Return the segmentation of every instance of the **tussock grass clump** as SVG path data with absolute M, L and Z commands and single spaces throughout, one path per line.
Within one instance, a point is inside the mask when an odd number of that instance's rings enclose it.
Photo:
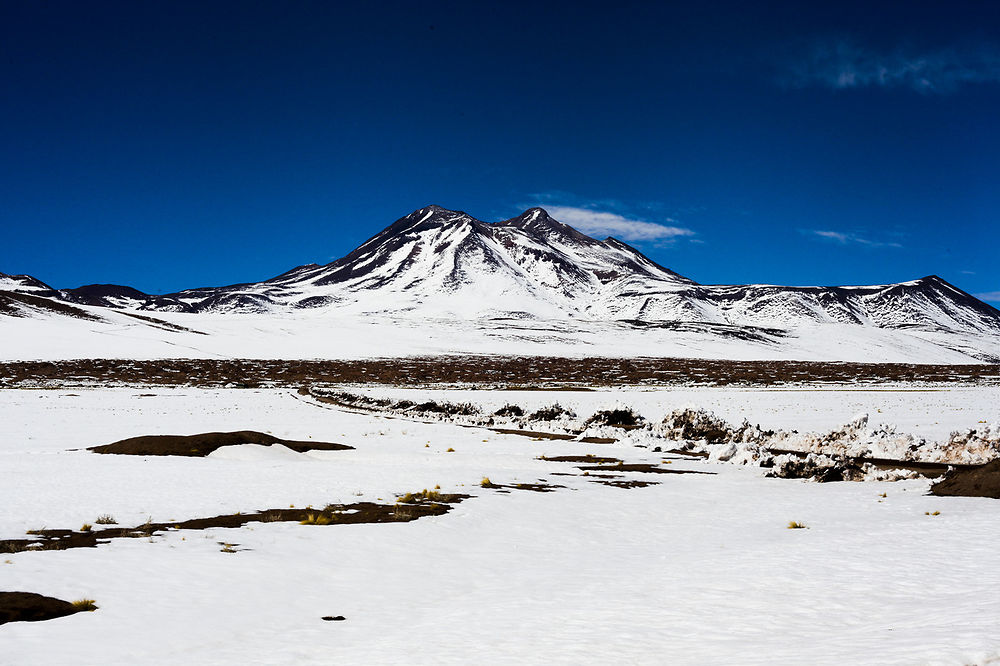
M 524 416 L 524 410 L 520 406 L 507 403 L 493 414 L 496 416 L 505 417 L 519 417 Z
M 787 526 L 787 529 L 809 529 L 805 524 L 795 521 L 790 521 Z
M 101 514 L 95 521 L 96 524 L 103 525 L 110 525 L 117 524 L 117 520 L 112 515 L 108 514 Z
M 415 493 L 407 493 L 401 496 L 397 499 L 397 503 L 408 504 L 414 504 L 426 501 L 444 501 L 444 497 L 440 491 L 424 489 L 422 491 Z
M 81 526 L 80 531 L 83 532 L 90 532 L 92 529 L 92 525 L 88 523 L 86 523 Z
M 490 479 L 489 478 L 489 477 L 484 476 L 481 481 L 480 484 L 481 487 L 491 487 L 494 485 Z
M 941 512 L 937 510 L 936 510 L 932 512 L 925 512 L 925 515 L 933 516 L 937 516 L 940 515 Z
M 372 408 L 387 407 L 391 405 L 392 401 L 388 399 L 382 399 L 346 392 L 335 392 L 330 394 L 322 393 L 316 393 L 319 397 L 331 399 L 346 405 L 365 408 Z
M 602 410 L 595 413 L 585 422 L 585 426 L 596 425 L 603 425 L 617 427 L 635 427 L 640 425 L 646 420 L 641 416 L 629 408 L 619 408 L 621 409 Z
M 450 447 L 445 451 L 448 452 L 455 452 L 455 449 L 451 447 Z
M 554 404 L 549 406 L 540 408 L 531 414 L 530 418 L 534 420 L 545 421 L 553 421 L 562 418 L 572 418 L 576 416 L 575 413 L 555 402 Z
M 72 606 L 78 611 L 86 611 L 88 612 L 98 610 L 95 600 L 87 598 L 83 598 L 71 602 Z
M 456 403 L 428 401 L 420 404 L 412 404 L 404 409 L 410 411 L 415 412 L 441 414 L 452 416 L 460 415 L 463 416 L 471 416 L 479 413 L 479 409 L 470 403 Z M 403 408 L 399 406 L 402 403 L 397 403 L 397 408 Z
M 730 441 L 734 438 L 734 431 L 731 425 L 707 410 L 687 408 L 688 409 L 674 410 L 663 419 L 664 433 L 666 439 L 695 441 L 704 440 L 710 443 L 720 443 Z

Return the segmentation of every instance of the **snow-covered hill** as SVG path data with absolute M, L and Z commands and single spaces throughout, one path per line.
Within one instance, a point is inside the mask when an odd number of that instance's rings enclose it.
M 833 348 L 852 338 L 878 339 L 871 361 L 883 358 L 922 360 L 928 344 L 971 360 L 1000 361 L 1000 312 L 935 276 L 890 285 L 835 287 L 787 287 L 767 285 L 700 285 L 648 259 L 637 250 L 613 238 L 597 240 L 551 218 L 543 208 L 533 208 L 512 219 L 490 224 L 464 213 L 430 205 L 401 218 L 344 257 L 327 265 L 305 264 L 267 281 L 152 295 L 118 285 L 92 285 L 59 291 L 29 276 L 0 275 L 0 316 L 142 322 L 168 330 L 224 321 L 217 316 L 254 315 L 253 319 L 322 322 L 345 316 L 435 323 L 440 327 L 551 330 L 555 324 L 561 336 L 623 327 L 644 333 L 646 338 L 680 336 L 688 355 L 702 355 L 697 340 L 704 339 L 706 349 L 721 341 L 750 344 L 773 351 L 783 349 L 797 358 L 826 357 L 816 345 L 792 344 L 791 339 L 831 337 Z M 171 323 L 159 318 L 176 314 L 189 315 Z M 732 357 L 747 357 L 734 347 Z M 664 354 L 679 353 L 671 347 Z

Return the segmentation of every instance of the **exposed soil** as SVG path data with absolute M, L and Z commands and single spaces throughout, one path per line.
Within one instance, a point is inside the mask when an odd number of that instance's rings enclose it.
M 708 452 L 700 451 L 687 451 L 679 449 L 667 449 L 661 453 L 667 453 L 688 458 L 699 458 L 706 459 L 710 456 Z M 661 452 L 660 447 L 653 448 L 653 452 Z
M 450 504 L 459 503 L 469 495 L 440 495 L 435 501 L 416 501 L 412 503 L 391 505 L 366 502 L 330 505 L 322 509 L 272 509 L 250 513 L 230 514 L 172 522 L 150 523 L 131 528 L 111 528 L 80 531 L 53 529 L 32 530 L 27 533 L 35 538 L 0 540 L 0 553 L 12 553 L 33 550 L 63 550 L 73 548 L 94 547 L 115 538 L 132 538 L 147 537 L 170 530 L 203 530 L 213 528 L 238 528 L 249 523 L 291 521 L 315 525 L 338 525 L 347 524 L 409 522 L 427 516 L 445 515 L 451 508 Z
M 553 492 L 557 489 L 563 489 L 567 486 L 543 483 L 529 483 L 505 484 L 483 483 L 480 487 L 497 490 L 504 492 L 511 490 L 520 490 L 545 493 L 549 492 Z
M 563 489 L 565 486 L 553 484 L 537 483 L 519 483 L 517 484 L 509 485 L 504 487 L 516 490 L 520 490 L 545 493 L 549 492 L 553 492 L 557 489 Z
M 586 454 L 584 455 L 578 455 L 546 456 L 540 456 L 536 459 L 547 461 L 556 462 L 564 462 L 583 463 L 598 464 L 619 463 L 624 461 L 617 458 L 596 456 L 592 454 Z
M 631 472 L 665 474 L 696 474 L 715 475 L 714 472 L 662 468 L 652 464 L 642 463 L 630 463 L 628 464 L 602 465 L 592 466 L 578 466 L 578 469 L 585 471 L 614 472 Z
M 42 621 L 70 615 L 85 610 L 75 606 L 70 602 L 38 594 L 26 592 L 0 592 L 0 625 L 10 622 L 27 621 Z
M 571 440 L 578 441 L 582 443 L 605 444 L 615 443 L 617 440 L 613 438 L 595 437 L 585 437 L 578 439 L 576 435 L 570 434 L 516 429 L 496 428 L 489 428 L 491 431 L 502 434 L 508 434 L 547 440 L 561 440 L 566 441 Z
M 984 497 L 1000 499 L 1000 460 L 995 460 L 987 464 L 976 468 L 954 469 L 945 475 L 943 479 L 932 486 L 930 492 L 935 495 L 942 496 L 955 496 Z
M 236 432 L 218 432 L 189 435 L 151 435 L 129 438 L 105 445 L 88 448 L 96 453 L 147 456 L 163 456 L 167 455 L 180 456 L 203 457 L 224 446 L 247 444 L 272 445 L 279 444 L 300 453 L 312 450 L 330 451 L 341 450 L 349 450 L 355 448 L 348 445 L 323 442 L 286 440 L 255 431 L 240 431 Z
M 152 361 L 97 359 L 50 362 L 10 362 L 0 364 L 0 386 L 41 387 L 98 384 L 221 386 L 233 387 L 292 386 L 319 383 L 335 384 L 354 383 L 401 385 L 455 384 L 483 386 L 493 388 L 546 389 L 631 385 L 775 386 L 806 383 L 855 384 L 877 384 L 887 382 L 928 382 L 1000 384 L 1000 364 L 950 365 L 784 361 L 738 361 L 666 358 L 588 358 L 469 356 L 436 356 L 361 360 L 257 360 L 173 359 Z
M 613 480 L 609 481 L 605 480 L 594 480 L 593 483 L 597 483 L 609 486 L 627 489 L 637 488 L 641 488 L 653 485 L 656 485 L 660 482 L 651 481 L 629 480 Z

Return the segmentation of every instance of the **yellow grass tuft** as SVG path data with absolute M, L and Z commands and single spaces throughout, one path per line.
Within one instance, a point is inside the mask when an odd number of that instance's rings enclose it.
M 328 525 L 335 521 L 330 517 L 322 514 L 309 513 L 304 520 L 300 521 L 300 524 L 305 525 Z
M 429 490 L 425 489 L 417 493 L 407 493 L 397 498 L 397 503 L 409 504 L 418 503 L 424 501 L 441 501 L 444 499 L 441 493 L 435 490 Z

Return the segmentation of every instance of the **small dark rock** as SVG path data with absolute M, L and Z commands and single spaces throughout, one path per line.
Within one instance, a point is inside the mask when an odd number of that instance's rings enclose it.
M 322 620 L 327 621 L 343 621 L 347 619 L 343 616 L 337 615 L 339 616 L 326 616 L 322 617 Z

